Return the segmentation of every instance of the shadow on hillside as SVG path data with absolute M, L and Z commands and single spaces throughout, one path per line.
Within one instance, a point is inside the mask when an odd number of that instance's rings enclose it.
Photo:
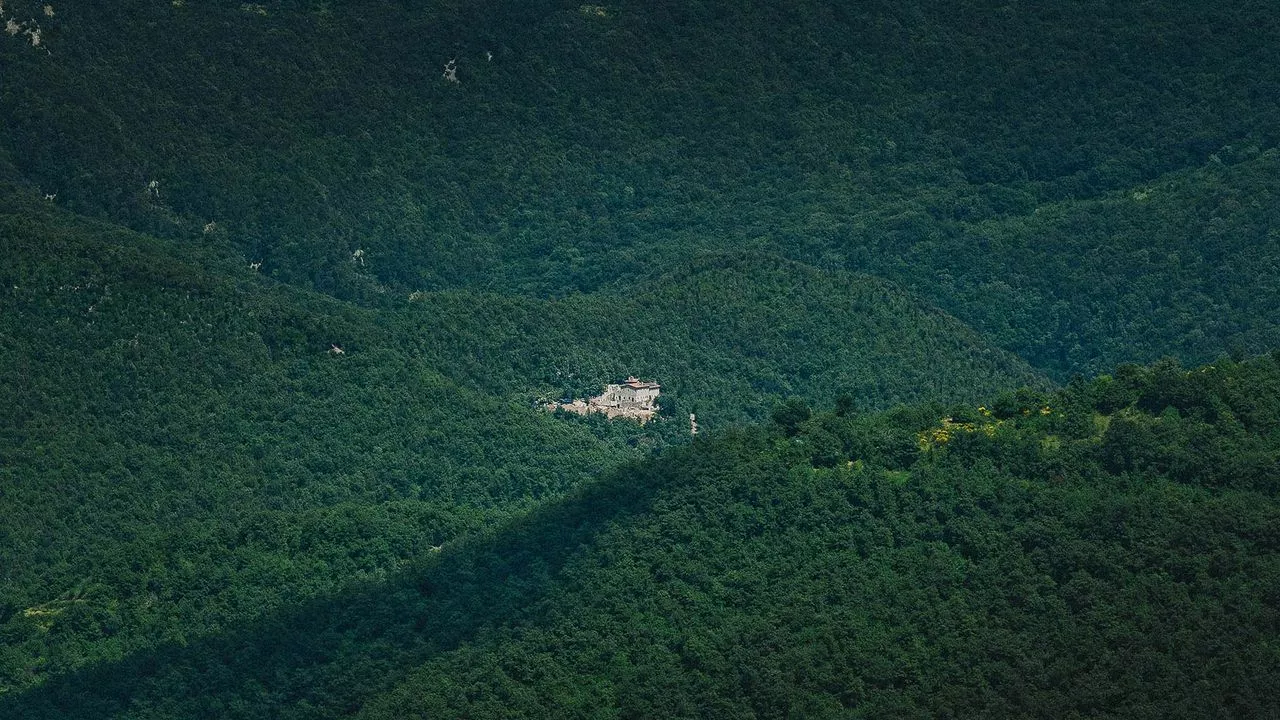
M 540 601 L 547 596 L 562 568 L 611 523 L 646 512 L 658 490 L 680 471 L 687 448 L 648 463 L 625 467 L 567 498 L 493 532 L 461 542 L 380 586 L 348 592 L 259 619 L 250 625 L 183 646 L 166 646 L 55 678 L 38 687 L 0 699 L 0 718 L 95 718 L 117 716 L 239 718 L 262 717 L 338 717 L 359 708 L 370 695 L 390 685 L 432 656 L 454 649 L 484 629 L 535 617 Z

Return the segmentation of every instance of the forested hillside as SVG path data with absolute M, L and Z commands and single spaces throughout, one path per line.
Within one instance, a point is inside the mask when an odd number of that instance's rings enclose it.
M 11 632 L 0 670 L 0 688 L 15 689 L 82 664 L 161 643 L 199 637 L 351 584 L 384 577 L 436 546 L 531 509 L 630 460 L 689 439 L 686 411 L 700 412 L 704 429 L 767 417 L 770 408 L 790 395 L 821 402 L 836 389 L 866 409 L 908 399 L 973 399 L 1007 386 L 1045 383 L 1020 361 L 988 346 L 963 325 L 882 282 L 823 273 L 767 257 L 708 258 L 646 284 L 633 295 L 585 296 L 549 301 L 452 292 L 428 293 L 364 309 L 280 284 L 214 249 L 160 239 L 77 217 L 18 191 L 0 218 L 6 264 L 0 271 L 0 393 L 0 484 L 6 519 L 0 561 L 8 569 L 0 586 L 0 619 Z M 647 426 L 554 416 L 534 406 L 539 398 L 591 393 L 633 372 L 666 382 L 665 416 Z
M 0 708 L 20 717 L 335 717 L 595 717 L 972 716 L 1265 717 L 1275 713 L 1276 658 L 1280 452 L 1280 358 L 1184 369 L 1171 362 L 1134 367 L 1053 393 L 1007 392 L 986 406 L 904 409 L 876 415 L 779 411 L 771 428 L 719 434 L 614 475 L 494 532 L 459 543 L 389 580 L 260 620 L 227 635 L 160 650 L 51 681 L 33 692 L 0 700 Z
M 1276 185 L 1275 127 L 1280 127 L 1276 13 L 1268 0 L 1221 5 L 1192 2 L 1114 4 L 1080 0 L 1048 6 L 967 1 L 936 8 L 916 2 L 574 3 L 303 2 L 71 2 L 45 17 L 38 2 L 9 0 L 6 16 L 39 27 L 40 46 L 30 45 L 30 27 L 0 44 L 7 79 L 0 95 L 4 145 L 29 183 L 76 212 L 107 216 L 136 229 L 196 239 L 207 225 L 266 273 L 342 297 L 372 299 L 383 286 L 405 291 L 456 288 L 549 296 L 623 284 L 704 249 L 764 249 L 825 268 L 861 271 L 889 278 L 938 304 L 1059 379 L 1170 353 L 1204 362 L 1233 347 L 1256 353 L 1276 343 Z
M 772 406 L 792 395 L 816 401 L 844 394 L 864 408 L 882 408 L 909 401 L 975 399 L 1017 384 L 1047 387 L 1045 380 L 1012 355 L 993 349 L 969 328 L 890 284 L 870 277 L 820 271 L 767 254 L 706 255 L 643 279 L 629 292 L 578 294 L 550 301 L 462 292 L 421 293 L 411 299 L 398 333 L 413 340 L 434 364 L 488 393 L 525 398 L 552 391 L 552 397 L 593 395 L 604 383 L 635 373 L 661 380 L 671 412 L 695 412 L 711 427 L 766 418 Z
M 0 0 L 0 588 L 0 717 L 666 717 L 1277 716 L 1280 487 L 1280 16 L 1272 0 L 1060 3 L 769 0 L 688 2 L 199 0 Z M 644 425 L 545 411 L 546 402 L 590 395 L 631 374 L 663 384 L 658 419 Z
M 0 613 L 5 631 L 0 690 L 12 690 L 91 661 L 215 631 L 355 582 L 384 577 L 435 546 L 559 494 L 639 453 L 630 447 L 642 434 L 637 427 L 566 422 L 460 386 L 390 338 L 371 313 L 259 279 L 237 263 L 237 276 L 210 271 L 217 259 L 198 252 L 179 255 L 170 243 L 76 219 L 34 205 L 0 217 L 6 263 L 0 274 L 0 394 L 0 487 L 4 516 L 1 550 Z

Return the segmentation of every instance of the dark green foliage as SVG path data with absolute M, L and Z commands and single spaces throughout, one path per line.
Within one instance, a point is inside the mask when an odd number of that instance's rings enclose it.
M 7 646 L 0 687 L 15 689 L 100 659 L 211 633 L 349 585 L 382 578 L 438 546 L 557 497 L 616 465 L 689 439 L 686 418 L 667 414 L 648 425 L 549 414 L 535 406 L 537 399 L 597 393 L 603 384 L 635 372 L 664 382 L 667 397 L 688 397 L 705 430 L 764 415 L 776 397 L 799 392 L 816 402 L 830 384 L 856 389 L 870 407 L 916 398 L 968 399 L 1010 383 L 1044 383 L 1014 358 L 986 347 L 962 325 L 875 280 L 818 271 L 767 256 L 706 257 L 626 294 L 601 294 L 550 301 L 456 292 L 429 293 L 365 309 L 276 283 L 233 259 L 216 238 L 201 246 L 162 240 L 79 218 L 13 189 L 0 228 L 7 263 L 0 273 L 0 393 L 0 488 L 7 510 L 0 562 L 10 569 L 0 587 L 12 640 Z M 85 583 L 94 591 L 72 602 L 62 595 Z
M 771 418 L 776 426 L 788 437 L 796 435 L 799 431 L 801 424 L 810 418 L 811 410 L 802 399 L 793 398 L 776 407 L 771 414 Z
M 66 8 L 42 20 L 45 52 L 8 35 L 0 47 L 7 77 L 0 99 L 4 151 L 20 178 L 73 210 L 171 237 L 194 237 L 211 220 L 226 243 L 274 278 L 373 303 L 381 292 L 458 288 L 549 297 L 626 286 L 703 250 L 767 250 L 826 269 L 865 271 L 908 287 L 1059 379 L 1170 354 L 1201 363 L 1230 350 L 1256 352 L 1278 343 L 1277 140 L 1280 59 L 1270 1 L 1101 4 L 1081 1 L 1017 7 L 970 1 L 940 5 L 878 1 L 840 9 L 825 3 L 772 0 L 740 7 L 642 3 L 603 6 L 536 3 L 183 3 L 131 2 Z M 9 14 L 40 16 L 38 2 L 10 0 Z M 441 77 L 450 58 L 457 59 L 458 85 Z
M 677 417 L 681 412 L 681 408 L 678 402 L 672 394 L 668 394 L 659 396 L 655 402 L 658 408 L 658 413 L 661 417 L 668 418 Z
M 854 413 L 856 410 L 856 403 L 853 397 L 847 394 L 842 394 L 836 399 L 835 408 L 835 414 L 840 417 L 844 417 Z
M 1056 435 L 1063 407 L 1088 409 L 1088 394 L 1070 391 L 1044 398 L 1051 412 L 1019 414 L 979 442 L 951 443 L 918 455 L 901 483 L 870 463 L 819 471 L 795 464 L 794 443 L 772 448 L 758 435 L 741 464 L 684 462 L 693 470 L 661 489 L 649 515 L 620 523 L 561 574 L 571 579 L 524 622 L 437 657 L 361 712 L 361 717 L 520 716 L 726 717 L 887 716 L 1267 716 L 1278 710 L 1268 688 L 1277 681 L 1273 636 L 1280 618 L 1269 600 L 1280 588 L 1273 527 L 1280 518 L 1275 485 L 1222 490 L 1222 451 L 1244 441 L 1265 448 L 1273 479 L 1280 468 L 1280 368 L 1268 361 L 1177 375 L 1199 387 L 1195 400 L 1221 409 L 1216 423 L 1204 424 L 1128 409 L 1134 423 L 1177 423 L 1203 440 L 1185 444 L 1188 462 L 1211 468 L 1217 479 L 1153 467 L 1114 474 L 1091 459 L 1111 442 L 1092 433 L 1073 439 Z M 812 446 L 812 465 L 823 466 L 820 437 L 833 426 L 862 435 L 866 427 L 823 415 L 797 437 Z M 881 415 L 876 422 L 895 426 L 907 418 Z M 1135 444 L 1160 454 L 1160 439 Z M 722 445 L 741 448 L 742 439 L 723 438 Z M 1001 461 L 1012 448 L 1019 462 Z M 1254 418 L 1242 433 L 1242 415 Z
M 143 0 L 93 4 L 4 0 L 0 65 L 0 717 L 612 716 L 617 717 L 1275 716 L 1276 666 L 1279 357 L 1247 359 L 1280 343 L 1280 56 L 1273 3 L 782 2 L 616 4 Z M 590 394 L 630 373 L 664 383 L 658 419 L 646 425 L 543 411 L 545 401 Z M 686 414 L 696 413 L 704 434 L 690 444 Z
M 1046 388 L 1047 383 L 1015 358 L 986 346 L 969 329 L 890 285 L 868 277 L 819 270 L 763 253 L 707 254 L 654 276 L 627 292 L 580 294 L 551 301 L 456 292 L 425 293 L 414 297 L 402 314 L 394 316 L 396 334 L 417 340 L 416 350 L 446 373 L 486 392 L 525 399 L 593 395 L 605 384 L 634 373 L 663 382 L 663 393 L 696 401 L 699 420 L 709 429 L 745 420 L 766 421 L 774 404 L 792 396 L 825 401 L 834 386 L 847 390 L 872 409 L 921 400 L 976 400 L 1003 387 L 1027 383 Z
M 666 436 L 633 425 L 572 424 L 459 385 L 380 328 L 379 315 L 261 280 L 246 269 L 229 269 L 215 255 L 72 219 L 14 195 L 14 213 L 0 214 L 6 265 L 0 273 L 0 487 L 4 508 L 0 592 L 7 636 L 0 688 L 8 691 L 95 660 L 220 630 L 349 584 L 380 579 L 447 540 L 496 522 L 637 455 L 639 440 L 660 448 Z
M 218 717 L 234 706 L 239 717 L 781 717 L 795 715 L 870 717 L 1071 716 L 1268 716 L 1275 713 L 1277 594 L 1277 486 L 1236 481 L 1235 469 L 1216 465 L 1225 450 L 1247 443 L 1276 468 L 1280 443 L 1280 367 L 1268 358 L 1181 374 L 1202 389 L 1193 398 L 1219 411 L 1212 423 L 1127 407 L 1110 414 L 1110 426 L 1075 436 L 1057 434 L 1067 412 L 1098 413 L 1084 384 L 1044 398 L 1051 410 L 1002 419 L 993 433 L 957 430 L 949 441 L 919 449 L 899 472 L 854 454 L 831 463 L 821 437 L 829 433 L 853 441 L 873 429 L 916 437 L 930 409 L 851 418 L 822 413 L 807 420 L 792 439 L 760 431 L 725 433 L 623 471 L 488 535 L 469 539 L 394 580 L 259 621 L 241 631 L 74 674 L 0 702 L 0 709 L 26 717 Z M 1189 474 L 1156 462 L 1111 468 L 1112 429 L 1125 423 L 1197 432 L 1201 442 L 1184 444 L 1187 463 L 1207 470 Z M 1164 451 L 1158 432 L 1126 437 L 1133 450 L 1158 459 Z

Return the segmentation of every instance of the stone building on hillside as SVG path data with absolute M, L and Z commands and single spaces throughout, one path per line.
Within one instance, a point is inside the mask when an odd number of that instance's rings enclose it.
M 610 419 L 621 417 L 635 419 L 643 423 L 652 418 L 657 412 L 656 400 L 660 394 L 661 387 L 659 383 L 642 381 L 631 375 L 622 383 L 607 385 L 603 393 L 585 401 L 577 400 L 567 403 L 551 403 L 546 406 L 550 410 L 561 409 L 582 415 L 594 412 L 603 414 Z
M 605 393 L 592 400 L 599 400 L 603 405 L 611 407 L 644 409 L 651 410 L 656 410 L 655 402 L 660 393 L 660 385 L 655 382 L 644 382 L 632 376 L 620 384 L 610 384 L 606 386 Z

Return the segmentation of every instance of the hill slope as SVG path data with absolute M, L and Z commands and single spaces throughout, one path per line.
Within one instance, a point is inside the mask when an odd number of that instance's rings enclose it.
M 397 329 L 437 366 L 489 393 L 520 398 L 593 394 L 605 383 L 632 373 L 660 380 L 668 397 L 713 427 L 746 420 L 764 420 L 774 405 L 791 395 L 822 402 L 846 393 L 862 408 L 882 408 L 909 401 L 973 400 L 1016 385 L 1045 386 L 1045 380 L 1012 355 L 993 349 L 960 323 L 888 283 L 864 276 L 824 272 L 766 254 L 706 255 L 670 270 L 661 270 L 626 291 L 579 294 L 548 301 L 470 293 L 445 292 L 416 294 Z
M 863 269 L 895 280 L 950 311 L 997 344 L 1065 382 L 1072 372 L 1090 375 L 1125 361 L 1149 362 L 1166 355 L 1209 360 L 1225 352 L 1247 354 L 1280 344 L 1275 308 L 1280 306 L 1280 202 L 1280 152 L 1229 148 L 1202 168 L 1168 175 L 1126 190 L 1084 200 L 1069 200 L 1037 206 L 1033 212 L 968 223 L 935 220 L 920 206 L 856 231 L 870 245 L 911 248 L 904 254 L 859 251 Z
M 0 248 L 8 260 L 0 275 L 0 393 L 0 484 L 6 520 L 0 559 L 10 570 L 0 585 L 0 625 L 13 631 L 0 674 L 5 688 L 19 688 L 99 659 L 212 633 L 343 587 L 382 578 L 435 547 L 551 500 L 625 462 L 689 438 L 683 415 L 647 425 L 553 416 L 533 406 L 535 397 L 590 390 L 633 372 L 650 373 L 712 428 L 764 415 L 786 395 L 824 402 L 834 386 L 871 408 L 905 398 L 972 399 L 978 391 L 1045 382 L 1016 360 L 984 345 L 961 324 L 876 281 L 831 275 L 765 257 L 712 258 L 680 275 L 663 276 L 631 296 L 591 295 L 550 302 L 479 294 L 434 293 L 363 308 L 277 283 L 244 266 L 216 237 L 198 245 L 156 238 L 79 217 L 13 189 L 0 216 Z
M 470 717 L 893 715 L 1265 716 L 1274 713 L 1276 607 L 1276 471 L 1280 456 L 1280 362 L 1268 358 L 1185 371 L 1170 363 L 1121 371 L 1052 395 L 1007 394 L 988 408 L 957 407 L 946 422 L 928 410 L 872 416 L 822 415 L 773 429 L 720 435 L 621 473 L 490 536 L 461 543 L 396 581 L 282 615 L 239 633 L 101 667 L 0 702 L 23 717 L 140 715 L 152 717 Z
M 1280 342 L 1280 52 L 1272 3 L 986 3 L 704 3 L 202 2 L 131 0 L 111 5 L 4 0 L 0 45 L 0 507 L 0 715 L 318 716 L 610 710 L 631 715 L 923 714 L 1171 714 L 1179 707 L 1269 715 L 1275 632 L 1275 375 L 1267 359 L 1184 372 L 1168 362 L 1041 397 L 1049 381 L 1169 354 L 1195 361 L 1254 353 Z M 647 426 L 547 414 L 538 401 L 587 393 L 630 373 L 664 383 L 667 415 Z M 687 411 L 714 435 L 687 448 Z M 772 430 L 727 432 L 735 423 L 771 420 Z M 919 402 L 885 416 L 853 414 Z
M 406 292 L 460 287 L 545 296 L 629 283 L 702 250 L 765 249 L 813 264 L 882 275 L 928 298 L 1059 378 L 1169 353 L 1204 362 L 1236 344 L 1253 353 L 1270 346 L 1280 325 L 1269 299 L 1250 302 L 1251 277 L 1238 268 L 1276 263 L 1274 162 L 1280 115 L 1274 9 L 1264 0 L 1219 7 L 1197 2 L 1119 5 L 1078 0 L 1044 8 L 962 1 L 940 9 L 922 3 L 874 2 L 836 9 L 827 3 L 768 0 L 736 6 L 671 3 L 501 3 L 483 7 L 452 3 L 171 2 L 135 0 L 106 7 L 74 2 L 42 17 L 39 3 L 11 0 L 4 12 L 20 21 L 37 17 L 43 44 L 33 48 L 24 33 L 0 43 L 7 78 L 0 99 L 5 148 L 28 183 L 79 213 L 107 216 L 139 230 L 192 239 L 212 221 L 245 258 L 276 277 L 343 297 L 376 297 L 373 281 Z M 1177 203 L 1126 207 L 1114 200 L 1180 180 Z M 1256 163 L 1233 183 L 1197 167 Z M 1134 257 L 1124 245 L 1139 227 L 1151 257 Z M 1218 255 L 1198 249 L 1222 243 L 1249 248 Z M 970 256 L 990 243 L 1001 248 L 975 265 Z M 455 59 L 458 84 L 441 76 Z M 1147 274 L 1153 287 L 1125 292 Z
M 0 492 L 4 497 L 0 608 L 5 622 L 24 622 L 23 608 L 51 607 L 49 616 L 8 639 L 0 684 L 9 690 L 100 657 L 209 632 L 357 581 L 382 577 L 435 545 L 562 492 L 636 454 L 637 426 L 569 423 L 460 386 L 409 352 L 378 327 L 377 314 L 261 280 L 245 267 L 230 268 L 215 255 L 69 216 L 15 196 L 0 220 L 5 256 L 0 334 Z M 60 614 L 67 609 L 82 612 L 73 623 Z

